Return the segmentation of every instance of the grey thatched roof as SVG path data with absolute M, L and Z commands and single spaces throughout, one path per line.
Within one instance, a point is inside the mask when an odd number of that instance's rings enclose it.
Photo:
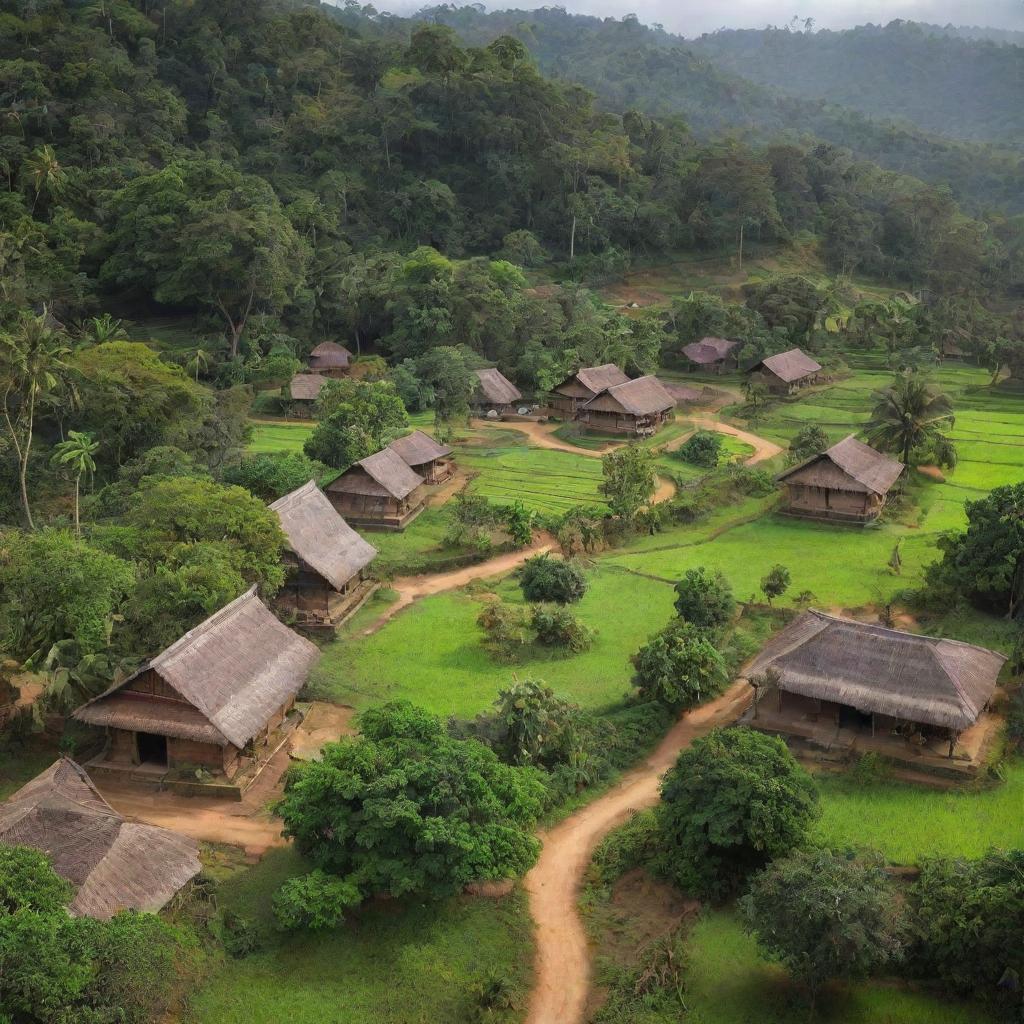
M 389 448 L 385 448 L 353 465 L 329 485 L 329 490 L 356 493 L 386 494 L 400 501 L 425 482 L 424 478 L 411 469 L 399 455 Z
M 121 910 L 157 911 L 201 869 L 196 841 L 164 828 L 127 821 L 101 797 L 83 770 L 71 760 L 62 758 L 15 793 L 0 809 L 0 844 L 29 846 L 47 854 L 56 872 L 77 890 L 69 907 L 71 914 L 107 919 Z
M 630 378 L 616 364 L 608 363 L 597 366 L 582 368 L 575 373 L 575 378 L 594 395 L 612 387 L 628 382 Z
M 291 399 L 299 401 L 315 401 L 328 380 L 319 374 L 307 373 L 295 374 L 290 383 L 289 392 Z
M 840 490 L 865 491 L 880 495 L 885 495 L 899 477 L 904 468 L 904 464 L 877 451 L 850 435 L 825 451 L 779 474 L 777 479 Z
M 326 341 L 317 345 L 310 353 L 308 361 L 308 367 L 319 370 L 335 368 L 347 368 L 350 364 L 353 354 L 345 347 L 332 341 Z
M 176 641 L 127 680 L 116 685 L 74 712 L 74 718 L 90 724 L 147 731 L 220 744 L 230 743 L 240 748 L 264 728 L 273 714 L 302 688 L 320 652 L 316 646 L 281 623 L 259 599 L 254 587 Z M 144 694 L 124 692 L 126 684 L 151 669 L 200 713 L 201 722 L 189 713 L 187 721 L 173 711 L 173 701 L 147 700 Z
M 476 400 L 489 404 L 500 405 L 512 404 L 522 399 L 522 394 L 508 379 L 495 368 L 479 369 L 475 371 L 478 381 L 476 396 Z
M 646 376 L 618 384 L 610 387 L 584 404 L 582 408 L 603 411 L 616 411 L 620 409 L 633 416 L 646 416 L 674 408 L 676 401 L 655 376 Z
M 452 447 L 439 444 L 434 438 L 422 431 L 416 430 L 410 434 L 395 440 L 388 446 L 400 456 L 407 465 L 413 468 L 424 465 L 452 454 Z
M 752 370 L 764 367 L 784 382 L 791 383 L 817 373 L 822 369 L 821 365 L 807 355 L 799 347 L 766 357 L 754 366 Z
M 739 342 L 715 337 L 706 337 L 683 347 L 682 351 L 685 356 L 693 362 L 704 365 L 714 363 L 725 359 L 737 346 Z
M 377 550 L 346 523 L 314 481 L 311 481 L 268 506 L 277 514 L 291 550 L 335 588 L 339 590 L 377 556 Z
M 1005 656 L 981 647 L 957 641 L 921 636 L 811 610 L 804 613 L 769 641 L 747 669 L 746 678 L 755 679 L 771 668 L 780 674 L 780 689 L 853 707 L 865 713 L 878 713 L 905 720 L 962 730 L 973 724 L 993 693 Z

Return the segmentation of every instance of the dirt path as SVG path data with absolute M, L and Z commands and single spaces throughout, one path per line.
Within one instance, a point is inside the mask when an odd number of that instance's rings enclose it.
M 535 555 L 551 551 L 557 548 L 557 542 L 547 533 L 539 533 L 529 547 L 495 557 L 483 562 L 452 571 L 427 575 L 400 577 L 391 582 L 390 587 L 399 593 L 399 599 L 390 605 L 362 634 L 368 636 L 376 632 L 400 611 L 421 598 L 461 587 L 477 579 L 484 579 L 505 574 Z
M 748 465 L 752 465 L 772 458 L 781 453 L 783 449 L 775 443 L 744 430 L 733 426 L 706 414 L 698 414 L 690 417 L 699 429 L 706 429 L 730 435 L 751 446 L 755 449 L 754 453 L 744 461 Z
M 610 441 L 600 449 L 593 449 L 577 446 L 553 435 L 561 424 L 550 422 L 544 423 L 525 421 L 496 421 L 478 420 L 475 425 L 488 426 L 498 425 L 502 429 L 509 429 L 526 435 L 535 446 L 539 447 L 599 459 L 609 451 L 621 446 L 622 442 Z
M 640 767 L 626 775 L 614 789 L 578 811 L 543 836 L 543 848 L 538 862 L 524 880 L 536 929 L 535 984 L 525 1024 L 582 1024 L 591 978 L 590 954 L 585 930 L 578 913 L 577 902 L 584 873 L 599 841 L 633 812 L 656 804 L 661 777 L 674 763 L 680 751 L 715 727 L 734 721 L 750 701 L 750 687 L 745 682 L 735 683 L 717 699 L 683 716 L 668 733 L 648 760 Z

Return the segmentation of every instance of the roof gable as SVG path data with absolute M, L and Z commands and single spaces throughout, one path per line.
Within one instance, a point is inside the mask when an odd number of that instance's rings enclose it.
M 582 368 L 575 373 L 575 378 L 595 396 L 605 390 L 627 382 L 631 379 L 616 364 L 608 363 L 597 366 Z
M 684 346 L 682 352 L 693 362 L 700 364 L 709 364 L 725 359 L 737 346 L 739 342 L 721 338 L 708 336 Z
M 477 400 L 482 396 L 484 401 L 491 404 L 502 405 L 511 404 L 520 400 L 522 395 L 512 382 L 495 368 L 487 368 L 474 370 L 478 379 L 477 392 Z
M 315 401 L 327 382 L 325 378 L 318 374 L 301 373 L 295 375 L 292 379 L 289 386 L 289 393 L 292 400 L 305 401 Z
M 766 357 L 759 362 L 755 367 L 762 366 L 786 383 L 791 383 L 816 373 L 822 369 L 821 365 L 798 348 L 793 349 Z
M 885 495 L 899 477 L 904 468 L 903 464 L 879 452 L 857 439 L 851 434 L 827 450 L 779 474 L 778 479 L 783 480 L 811 475 L 816 478 L 807 481 L 818 486 L 839 487 L 839 481 L 828 479 L 818 467 L 823 462 L 828 462 L 858 486 L 846 488 L 852 490 L 864 490 L 880 495 Z
M 644 416 L 666 411 L 675 407 L 676 401 L 655 376 L 645 376 L 610 387 L 586 403 L 583 408 L 604 411 L 612 411 L 616 407 L 631 415 Z
M 371 478 L 396 499 L 402 499 L 423 483 L 424 479 L 412 470 L 398 454 L 388 447 L 362 460 L 357 465 Z
M 395 440 L 388 446 L 409 466 L 413 468 L 436 460 L 451 454 L 453 449 L 449 446 L 440 444 L 431 436 L 420 430 L 415 430 L 410 434 Z
M 351 362 L 352 354 L 347 348 L 333 341 L 325 341 L 314 347 L 310 353 L 308 362 L 311 367 L 321 368 L 347 367 Z
M 291 550 L 335 588 L 340 589 L 377 556 L 377 550 L 346 523 L 314 481 L 312 480 L 296 490 L 272 503 L 269 507 L 276 512 Z

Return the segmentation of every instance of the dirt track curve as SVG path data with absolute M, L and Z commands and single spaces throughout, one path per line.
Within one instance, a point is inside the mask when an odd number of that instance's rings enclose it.
M 667 734 L 647 762 L 626 775 L 616 787 L 569 817 L 543 836 L 543 848 L 538 862 L 525 878 L 531 914 L 536 925 L 535 983 L 525 1024 L 582 1024 L 591 983 L 590 950 L 577 905 L 582 880 L 593 852 L 600 840 L 633 812 L 656 804 L 662 775 L 673 765 L 680 751 L 713 728 L 734 721 L 749 702 L 751 688 L 744 682 L 736 683 L 716 699 L 684 715 Z

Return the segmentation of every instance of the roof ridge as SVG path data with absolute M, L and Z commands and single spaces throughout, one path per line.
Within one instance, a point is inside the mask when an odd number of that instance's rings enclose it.
M 216 625 L 235 614 L 242 605 L 246 604 L 254 598 L 258 600 L 257 593 L 257 587 L 254 583 L 250 588 L 238 597 L 212 614 L 208 618 L 189 630 L 147 663 L 146 667 L 155 667 L 158 663 L 166 661 L 181 648 L 186 647 L 190 641 L 206 633 Z
M 280 511 L 287 507 L 292 500 L 304 495 L 312 489 L 316 490 L 318 487 L 315 479 L 311 478 L 308 482 L 276 500 L 268 505 L 268 508 L 275 511 Z

